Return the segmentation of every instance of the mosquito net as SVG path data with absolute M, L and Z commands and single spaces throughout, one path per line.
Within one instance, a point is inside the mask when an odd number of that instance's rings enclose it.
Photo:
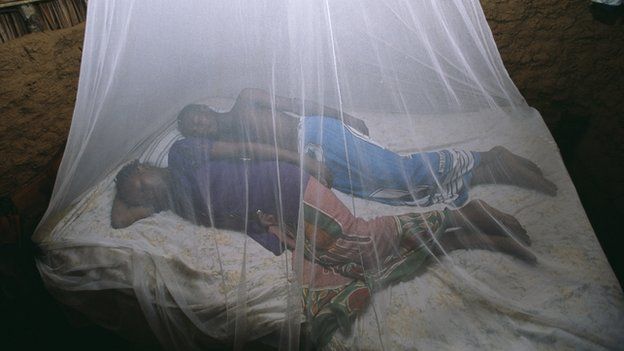
M 46 284 L 59 300 L 81 311 L 96 322 L 134 338 L 155 337 L 164 348 L 188 349 L 221 346 L 241 348 L 252 341 L 283 349 L 316 348 L 410 349 L 555 348 L 613 348 L 622 343 L 622 294 L 589 225 L 551 137 L 537 112 L 528 107 L 505 71 L 480 6 L 477 0 L 339 0 L 223 0 L 174 2 L 162 0 L 92 0 L 89 5 L 78 95 L 69 138 L 49 208 L 34 238 L 43 251 L 37 263 Z

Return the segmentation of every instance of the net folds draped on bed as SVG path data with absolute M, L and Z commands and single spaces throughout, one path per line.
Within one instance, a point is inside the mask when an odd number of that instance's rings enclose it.
M 243 348 L 260 343 L 280 349 L 616 349 L 624 345 L 624 298 L 584 212 L 552 138 L 538 112 L 528 106 L 506 72 L 477 0 L 342 0 L 186 0 L 92 0 L 89 4 L 78 94 L 69 137 L 49 208 L 34 237 L 43 254 L 36 261 L 45 283 L 56 298 L 96 322 L 131 339 L 156 342 L 166 349 Z

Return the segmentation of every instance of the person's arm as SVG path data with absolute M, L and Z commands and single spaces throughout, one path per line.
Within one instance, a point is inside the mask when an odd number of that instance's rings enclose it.
M 116 196 L 113 203 L 111 214 L 111 224 L 113 228 L 118 229 L 127 227 L 139 220 L 151 216 L 155 212 L 153 208 L 148 207 L 136 206 L 129 206 L 123 201 Z
M 256 160 L 273 160 L 282 161 L 299 166 L 305 171 L 319 180 L 324 186 L 331 187 L 332 183 L 332 178 L 331 174 L 325 166 L 320 162 L 308 156 L 303 156 L 303 164 L 300 164 L 300 158 L 298 154 L 292 151 L 287 150 L 264 144 L 254 143 L 222 142 L 212 142 L 209 157 L 213 159 L 248 158 Z
M 281 111 L 288 112 L 302 116 L 317 115 L 343 120 L 345 124 L 350 126 L 362 133 L 368 136 L 369 132 L 364 121 L 349 114 L 317 103 L 312 101 L 295 98 L 289 98 L 276 95 L 272 97 L 267 91 L 260 89 L 247 88 L 242 90 L 238 97 L 233 109 L 246 108 L 250 106 L 255 106 L 267 108 L 271 108 L 274 106 L 277 111 Z

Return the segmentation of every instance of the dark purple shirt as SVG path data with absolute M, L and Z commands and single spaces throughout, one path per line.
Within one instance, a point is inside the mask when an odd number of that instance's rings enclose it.
M 255 213 L 259 210 L 267 214 L 272 214 L 279 218 L 280 211 L 285 224 L 293 227 L 297 226 L 300 196 L 303 190 L 301 184 L 307 185 L 309 176 L 298 167 L 284 162 L 278 163 L 274 161 L 257 161 L 237 159 L 225 160 L 210 160 L 209 156 L 213 141 L 203 138 L 187 138 L 175 142 L 170 149 L 168 157 L 168 167 L 172 176 L 174 203 L 174 211 L 179 215 L 197 224 L 245 232 L 253 239 L 277 255 L 283 251 L 283 246 L 273 234 L 268 233 L 256 219 Z

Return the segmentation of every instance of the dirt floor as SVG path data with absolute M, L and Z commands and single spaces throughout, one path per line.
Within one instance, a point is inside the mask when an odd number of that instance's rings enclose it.
M 588 215 L 614 269 L 622 283 L 624 275 L 624 259 L 619 252 L 622 248 L 621 227 L 615 220 L 624 217 L 624 118 L 624 17 L 609 26 L 593 19 L 586 2 L 566 2 L 551 0 L 481 0 L 503 59 L 510 75 L 530 104 L 540 110 L 558 144 Z M 13 318 L 6 326 L 0 317 L 0 331 L 19 336 L 34 348 L 60 344 L 66 349 L 78 349 L 92 338 L 104 341 L 96 349 L 131 348 L 126 342 L 101 329 L 90 326 L 81 328 L 81 338 L 72 337 L 74 326 L 69 323 L 62 308 L 54 304 L 38 279 L 32 258 L 34 251 L 29 247 L 27 237 L 45 203 L 55 166 L 66 139 L 70 124 L 77 84 L 84 29 L 81 25 L 69 29 L 29 35 L 0 45 L 0 188 L 0 196 L 37 209 L 29 219 L 20 218 L 25 235 L 17 245 L 0 245 L 0 315 Z M 47 190 L 43 191 L 40 185 L 42 179 L 48 179 Z M 29 197 L 37 204 L 27 204 Z

